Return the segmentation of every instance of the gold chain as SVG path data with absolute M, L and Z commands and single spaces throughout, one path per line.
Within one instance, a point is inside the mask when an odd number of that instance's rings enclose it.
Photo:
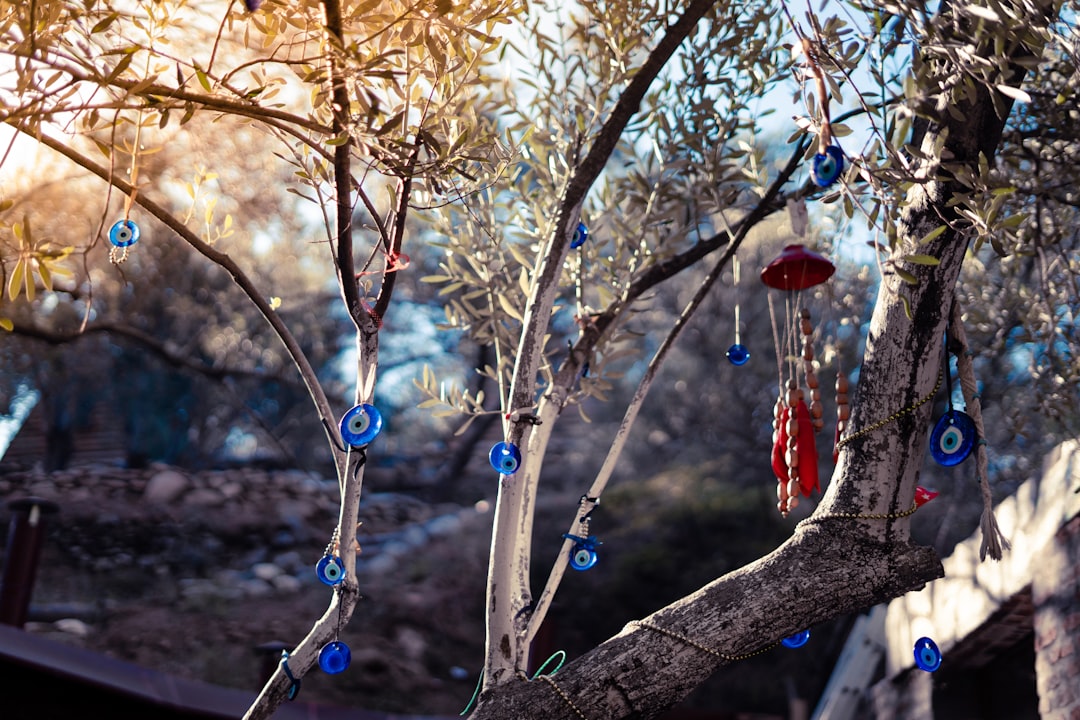
M 838 450 L 852 441 L 869 433 L 879 429 L 907 414 L 914 411 L 932 399 L 937 393 L 941 387 L 944 375 L 944 367 L 939 369 L 937 381 L 933 389 L 925 396 L 912 405 L 893 414 L 883 420 L 873 424 L 857 432 L 842 438 L 836 443 L 835 448 Z
M 630 625 L 646 628 L 680 641 L 703 652 L 730 662 L 747 659 L 766 652 L 776 647 L 778 642 L 752 652 L 735 656 L 725 654 L 702 644 L 682 634 L 642 621 L 631 621 Z
M 827 513 L 809 517 L 798 523 L 798 526 L 815 523 L 822 520 L 835 519 L 864 519 L 879 520 L 898 519 L 910 516 L 919 508 L 918 504 L 915 503 L 907 510 L 897 513 Z
M 573 702 L 567 693 L 561 689 L 549 675 L 540 675 L 539 678 L 551 685 L 551 686 L 562 698 L 573 711 L 583 720 L 589 720 L 586 716 Z

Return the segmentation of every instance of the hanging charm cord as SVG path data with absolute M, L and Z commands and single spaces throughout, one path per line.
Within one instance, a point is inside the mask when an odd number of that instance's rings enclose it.
M 966 412 L 972 418 L 977 432 L 976 453 L 978 480 L 983 501 L 983 511 L 980 522 L 982 533 L 982 541 L 980 547 L 980 559 L 984 561 L 987 555 L 996 560 L 1002 560 L 1003 550 L 1008 550 L 1011 546 L 1008 540 L 1003 536 L 993 511 L 993 503 L 988 477 L 988 457 L 980 399 L 977 387 L 972 359 L 973 355 L 969 348 L 962 320 L 962 310 L 958 301 L 954 297 L 949 325 L 950 337 L 958 347 L 957 357 L 958 373 L 966 405 Z

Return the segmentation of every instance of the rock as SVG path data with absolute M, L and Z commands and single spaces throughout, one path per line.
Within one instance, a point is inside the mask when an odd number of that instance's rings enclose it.
M 462 528 L 463 520 L 459 515 L 451 514 L 436 517 L 426 523 L 425 528 L 428 534 L 433 537 L 441 537 L 454 534 Z
M 297 592 L 301 589 L 303 584 L 301 580 L 291 575 L 282 574 L 273 578 L 271 582 L 275 589 L 280 592 L 292 593 Z
M 53 625 L 57 630 L 80 637 L 85 637 L 89 635 L 91 630 L 88 624 L 76 618 L 66 618 L 56 621 Z
M 197 488 L 186 495 L 184 501 L 186 505 L 201 507 L 216 507 L 224 504 L 225 500 L 224 496 L 216 490 L 208 488 Z
M 272 563 L 264 563 L 256 563 L 252 568 L 252 572 L 255 578 L 266 581 L 271 581 L 278 576 L 284 574 L 282 568 Z
M 164 470 L 154 474 L 148 482 L 143 494 L 143 499 L 148 502 L 158 504 L 168 504 L 174 501 L 190 487 L 190 480 L 185 476 L 173 470 Z
M 272 563 L 290 573 L 295 572 L 306 564 L 301 554 L 294 550 L 275 555 L 272 561 Z
M 256 578 L 239 581 L 237 587 L 246 595 L 252 597 L 260 597 L 268 595 L 273 592 L 273 586 L 269 583 L 263 580 Z
M 418 661 L 422 658 L 427 646 L 427 644 L 420 632 L 413 628 L 405 626 L 397 628 L 396 635 L 396 642 L 402 649 L 404 656 L 412 660 Z
M 233 499 L 243 494 L 244 490 L 241 484 L 234 482 L 230 482 L 220 486 L 220 491 L 225 498 L 229 500 Z

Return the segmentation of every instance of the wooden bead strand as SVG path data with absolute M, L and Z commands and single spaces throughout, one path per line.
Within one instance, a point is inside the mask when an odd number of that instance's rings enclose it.
M 836 431 L 834 441 L 834 464 L 837 460 L 839 451 L 838 444 L 846 429 L 846 424 L 850 416 L 849 400 L 848 399 L 849 381 L 842 371 L 839 370 L 835 384 L 837 413 Z
M 810 312 L 803 307 L 800 311 L 800 327 L 803 338 L 803 357 L 806 383 L 810 391 L 811 400 L 809 407 L 812 425 L 815 433 L 819 432 L 824 428 L 823 407 L 820 397 L 819 382 L 813 365 L 814 353 L 812 342 L 813 329 Z

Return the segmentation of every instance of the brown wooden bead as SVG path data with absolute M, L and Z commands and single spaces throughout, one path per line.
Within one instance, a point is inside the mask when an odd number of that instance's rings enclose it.
M 785 454 L 785 462 L 789 468 L 797 468 L 799 464 L 799 460 L 798 451 L 793 448 L 789 448 Z
M 803 346 L 802 356 L 805 361 L 809 362 L 814 359 L 814 352 L 812 344 L 809 342 L 805 342 Z
M 836 403 L 839 405 L 843 405 L 848 404 L 849 401 L 847 393 L 837 393 L 836 398 Z
M 821 432 L 824 427 L 824 419 L 820 418 L 818 419 L 812 419 L 812 425 L 815 432 Z
M 810 414 L 813 419 L 821 419 L 823 416 L 823 408 L 820 402 L 815 401 L 811 403 L 809 410 L 810 410 Z
M 819 387 L 819 381 L 816 374 L 808 368 L 806 374 L 806 383 L 808 387 L 812 390 L 817 390 Z
M 787 447 L 791 449 L 796 449 L 797 447 L 798 438 L 797 435 L 789 435 L 787 442 Z
M 800 318 L 809 320 L 811 317 L 810 311 L 804 307 L 799 309 Z
M 821 391 L 817 388 L 813 388 L 810 394 L 812 402 L 821 402 Z
M 849 419 L 850 415 L 850 410 L 848 405 L 843 405 L 837 407 L 837 415 L 840 420 L 845 421 Z
M 787 486 L 787 492 L 790 497 L 794 497 L 798 495 L 799 491 L 799 486 L 797 481 L 793 479 L 789 479 Z
M 836 426 L 837 428 L 837 435 L 841 435 L 845 432 L 846 428 L 846 419 L 839 419 Z
M 812 335 L 813 331 L 812 324 L 808 318 L 803 318 L 800 323 L 801 327 L 801 331 L 804 336 L 808 336 Z
M 837 393 L 847 393 L 849 389 L 849 382 L 845 375 L 838 375 L 836 381 L 835 388 Z
M 799 503 L 799 498 L 795 496 L 789 497 L 787 507 L 789 512 L 797 507 Z

